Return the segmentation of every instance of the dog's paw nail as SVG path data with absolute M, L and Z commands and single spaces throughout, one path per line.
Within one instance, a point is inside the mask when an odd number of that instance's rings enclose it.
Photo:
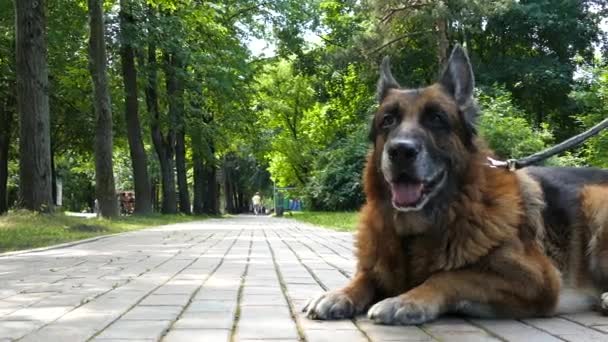
M 354 304 L 347 295 L 339 291 L 335 291 L 326 293 L 312 300 L 305 306 L 306 310 L 306 316 L 310 319 L 326 320 L 348 318 L 353 317 L 355 311 Z
M 435 304 L 429 303 L 418 303 L 403 297 L 393 297 L 384 300 L 374 305 L 368 312 L 368 318 L 378 324 L 395 325 L 399 324 L 404 325 L 422 324 L 436 318 L 438 314 L 438 310 Z

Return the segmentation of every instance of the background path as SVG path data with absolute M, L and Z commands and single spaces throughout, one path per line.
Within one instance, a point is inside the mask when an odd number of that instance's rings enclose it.
M 303 317 L 299 310 L 311 296 L 346 284 L 354 268 L 351 234 L 334 232 L 289 220 L 242 216 L 234 218 L 181 224 L 117 235 L 74 246 L 0 257 L 0 341 L 159 341 L 332 341 L 503 341 L 608 341 L 608 319 L 592 312 L 549 319 L 532 319 L 519 321 L 448 318 L 418 327 L 390 327 L 373 325 L 365 319 L 325 322 L 311 321 Z

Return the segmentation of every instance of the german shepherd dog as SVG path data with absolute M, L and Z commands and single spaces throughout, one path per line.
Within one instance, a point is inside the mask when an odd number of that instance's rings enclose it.
M 589 168 L 564 168 L 530 167 L 515 172 L 489 166 L 487 160 L 493 155 L 476 133 L 477 108 L 473 98 L 474 78 L 468 56 L 462 47 L 456 45 L 438 83 L 419 89 L 402 89 L 391 74 L 388 59 L 383 59 L 378 89 L 379 107 L 374 116 L 370 136 L 373 144 L 364 173 L 366 203 L 361 211 L 356 243 L 357 267 L 356 274 L 347 286 L 324 294 L 311 300 L 304 309 L 308 318 L 324 320 L 349 318 L 367 311 L 368 318 L 379 324 L 421 324 L 435 319 L 445 313 L 459 313 L 479 317 L 519 318 L 551 315 L 588 309 L 594 304 L 602 310 L 608 306 L 608 268 L 608 171 Z

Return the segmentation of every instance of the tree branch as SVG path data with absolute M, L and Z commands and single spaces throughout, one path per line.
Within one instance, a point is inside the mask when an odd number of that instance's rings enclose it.
M 399 41 L 410 37 L 419 35 L 432 32 L 435 30 L 430 29 L 428 30 L 420 31 L 416 32 L 408 33 L 393 39 L 382 45 L 371 51 L 370 54 L 375 54 L 381 51 L 385 48 Z
M 428 2 L 423 2 L 424 0 L 420 2 L 415 2 L 408 5 L 405 5 L 401 7 L 394 8 L 390 8 L 385 16 L 381 18 L 381 23 L 385 23 L 391 19 L 394 15 L 400 12 L 408 10 L 418 10 L 430 5 L 430 3 Z
M 346 47 L 345 46 L 334 41 L 330 39 L 326 38 L 321 35 L 316 35 L 320 38 L 325 42 L 330 45 L 333 45 L 342 48 L 346 49 Z
M 248 12 L 265 7 L 271 4 L 271 1 L 268 1 L 258 4 L 247 7 L 239 9 L 235 12 L 230 15 L 226 20 L 226 22 L 232 22 L 232 20 L 239 16 L 247 13 Z

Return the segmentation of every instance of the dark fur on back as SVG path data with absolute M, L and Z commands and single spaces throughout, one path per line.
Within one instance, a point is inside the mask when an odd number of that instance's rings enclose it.
M 584 211 L 582 198 L 586 187 L 596 185 L 608 185 L 608 170 L 593 168 L 556 167 L 529 167 L 524 170 L 540 184 L 546 205 L 542 215 L 545 227 L 545 239 L 544 243 L 548 254 L 563 272 L 572 273 L 570 264 L 572 249 L 581 249 L 580 253 L 587 254 L 586 246 L 572 246 L 573 241 L 579 243 L 581 239 L 588 241 L 592 235 L 586 231 Z M 584 236 L 577 236 L 583 233 Z
M 596 168 L 549 167 L 529 167 L 525 170 L 540 183 L 545 199 L 547 205 L 543 215 L 545 224 L 553 229 L 557 229 L 564 230 L 559 234 L 568 235 L 570 227 L 580 219 L 581 206 L 581 201 L 580 194 L 583 187 L 589 185 L 608 184 L 608 171 Z

